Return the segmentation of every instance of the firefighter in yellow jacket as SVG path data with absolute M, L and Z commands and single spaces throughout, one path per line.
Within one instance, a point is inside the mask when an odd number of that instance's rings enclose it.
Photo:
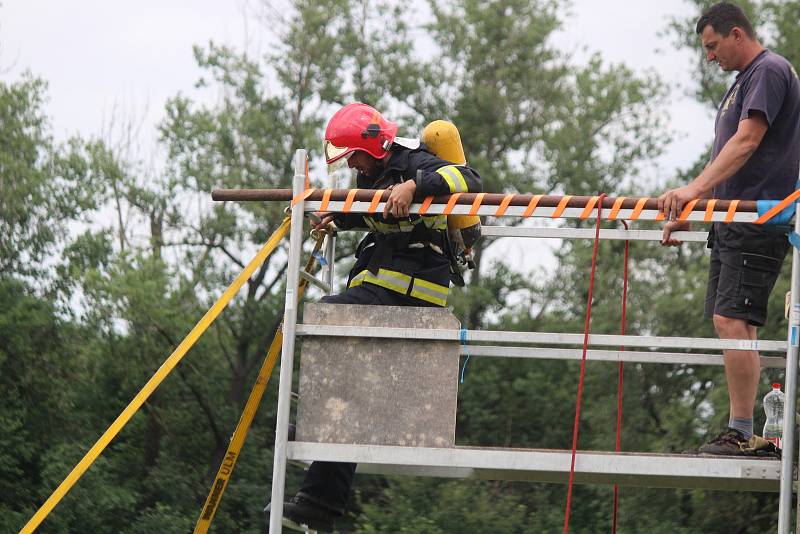
M 419 306 L 446 306 L 450 280 L 452 255 L 447 235 L 447 215 L 409 215 L 409 208 L 413 199 L 463 192 L 481 192 L 481 180 L 477 172 L 465 165 L 459 165 L 437 158 L 419 140 L 397 137 L 398 124 L 385 120 L 378 111 L 366 104 L 356 103 L 342 107 L 330 120 L 326 130 L 324 148 L 327 163 L 332 164 L 346 157 L 348 167 L 357 169 L 357 189 L 391 189 L 383 214 L 367 214 L 323 213 L 318 228 L 334 222 L 338 229 L 367 229 L 369 233 L 357 248 L 355 265 L 350 273 L 346 291 L 342 294 L 323 297 L 322 302 L 345 304 Z M 354 478 L 355 463 L 314 462 L 310 467 L 298 493 L 284 505 L 284 519 L 322 531 L 332 531 L 335 519 L 344 515 Z

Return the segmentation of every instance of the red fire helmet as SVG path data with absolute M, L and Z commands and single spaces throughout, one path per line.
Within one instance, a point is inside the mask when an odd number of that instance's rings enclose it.
M 383 158 L 394 140 L 398 129 L 397 124 L 387 120 L 374 108 L 366 104 L 360 103 L 353 103 L 345 106 L 335 113 L 328 123 L 325 134 L 324 149 L 327 164 L 331 164 L 340 159 L 351 154 L 355 151 L 363 151 L 377 159 Z

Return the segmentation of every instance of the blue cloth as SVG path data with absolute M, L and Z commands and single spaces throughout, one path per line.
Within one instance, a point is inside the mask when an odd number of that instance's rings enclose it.
M 800 235 L 794 232 L 790 232 L 789 235 L 789 241 L 793 246 L 799 250 L 800 250 Z
M 462 367 L 460 378 L 460 383 L 463 384 L 464 382 L 464 375 L 468 361 L 470 360 L 471 355 L 467 352 L 467 356 Z M 462 345 L 467 345 L 467 329 L 460 329 L 460 341 Z
M 321 266 L 326 266 L 329 264 L 328 263 L 321 251 L 317 251 L 313 253 L 313 255 Z
M 795 213 L 795 204 L 793 203 L 788 206 L 783 210 L 766 222 L 766 224 L 774 225 L 781 224 L 785 224 L 789 223 Z M 779 200 L 757 200 L 757 211 L 760 217 L 763 215 L 779 203 Z

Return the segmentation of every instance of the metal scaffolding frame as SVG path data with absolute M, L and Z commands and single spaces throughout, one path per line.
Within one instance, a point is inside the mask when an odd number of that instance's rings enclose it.
M 298 200 L 292 208 L 275 444 L 269 534 L 281 533 L 286 464 L 288 459 L 304 461 L 341 461 L 359 463 L 359 472 L 564 482 L 569 473 L 570 451 L 457 447 L 450 449 L 287 442 L 295 340 L 297 336 L 334 336 L 461 340 L 461 331 L 393 328 L 361 328 L 297 324 L 296 290 L 300 275 L 304 212 L 319 210 L 321 202 Z M 579 451 L 575 464 L 576 482 L 644 486 L 779 492 L 778 534 L 790 534 L 792 522 L 793 463 L 800 317 L 800 254 L 792 247 L 791 297 L 787 341 L 748 341 L 674 337 L 589 335 L 590 346 L 707 350 L 738 349 L 786 353 L 786 357 L 761 356 L 762 367 L 785 368 L 784 451 L 781 461 L 757 458 L 706 457 L 658 454 Z M 580 359 L 579 349 L 527 347 L 518 344 L 576 345 L 582 343 L 583 334 L 468 331 L 469 353 L 474 356 L 555 359 Z M 686 352 L 601 350 L 589 349 L 587 360 L 706 365 L 723 365 L 722 354 L 691 354 Z M 594 230 L 551 228 L 521 228 L 497 226 L 483 228 L 484 236 L 581 238 L 594 239 Z M 660 240 L 661 231 L 602 229 L 600 239 Z M 306 185 L 307 151 L 297 150 L 294 160 L 293 196 L 300 199 Z M 311 281 L 328 292 L 333 284 L 334 237 L 328 236 L 324 249 L 327 264 L 320 278 Z M 356 201 L 347 206 L 352 213 L 381 211 L 383 203 Z M 705 232 L 680 232 L 674 236 L 685 241 L 705 241 Z M 561 217 L 581 217 L 585 209 L 568 207 L 557 214 Z M 711 214 L 700 211 L 688 214 L 688 220 L 711 221 Z M 509 216 L 521 216 L 525 206 L 509 206 L 504 213 Z M 756 213 L 741 213 L 732 221 L 753 222 Z M 496 215 L 495 206 L 480 206 L 477 215 Z M 332 211 L 341 211 L 347 202 L 331 201 L 327 207 Z M 470 213 L 470 205 L 455 205 L 452 213 Z M 656 212 L 645 210 L 640 212 L 642 220 L 655 220 Z M 426 214 L 442 213 L 443 205 L 428 205 Z M 623 220 L 634 210 L 621 208 L 615 216 Z M 546 208 L 536 216 L 551 217 L 556 209 Z M 800 218 L 796 207 L 794 232 L 800 233 Z M 723 220 L 723 212 L 713 214 L 713 220 Z M 475 345 L 471 342 L 500 343 L 493 345 Z M 420 204 L 413 204 L 411 212 L 419 211 Z

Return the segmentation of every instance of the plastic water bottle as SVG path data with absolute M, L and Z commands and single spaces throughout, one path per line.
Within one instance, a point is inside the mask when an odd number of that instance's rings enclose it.
M 785 395 L 780 389 L 781 385 L 773 382 L 771 391 L 764 396 L 763 403 L 766 416 L 766 421 L 763 430 L 763 437 L 774 444 L 778 449 L 782 448 L 783 417 Z

